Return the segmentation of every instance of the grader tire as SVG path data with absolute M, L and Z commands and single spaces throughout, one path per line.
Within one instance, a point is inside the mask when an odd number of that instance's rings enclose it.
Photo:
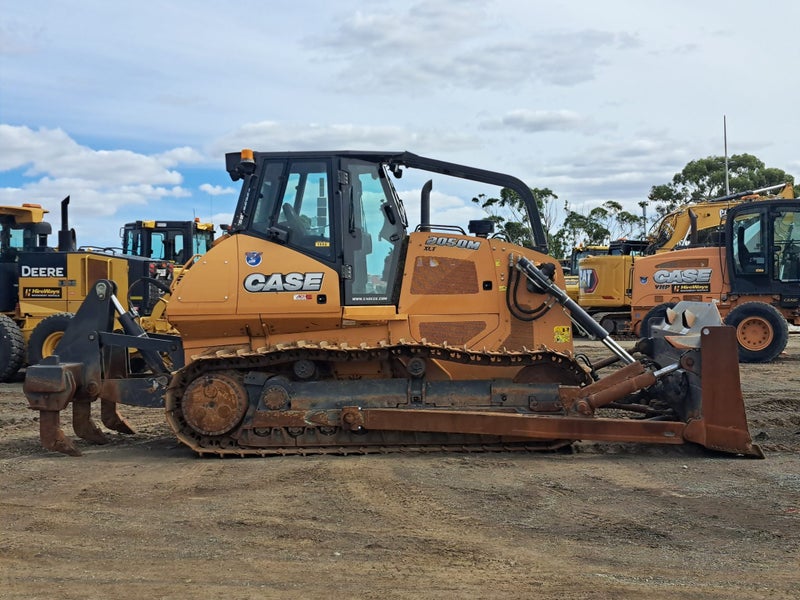
M 24 339 L 21 331 L 17 324 L 11 318 L 4 314 L 0 314 L 0 382 L 5 382 L 10 381 L 17 372 L 23 365 L 25 356 L 24 347 Z
M 28 364 L 33 365 L 38 364 L 42 359 L 55 353 L 55 349 L 72 319 L 74 315 L 71 313 L 56 313 L 41 320 L 34 328 L 31 334 L 28 344 Z

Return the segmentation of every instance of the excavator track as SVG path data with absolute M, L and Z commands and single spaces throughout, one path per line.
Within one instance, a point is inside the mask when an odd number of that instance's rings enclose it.
M 409 452 L 470 452 L 555 450 L 569 445 L 573 440 L 540 441 L 493 435 L 473 435 L 435 432 L 351 430 L 346 427 L 347 411 L 355 407 L 401 408 L 407 411 L 431 408 L 429 404 L 412 400 L 365 390 L 380 383 L 381 379 L 337 379 L 330 374 L 346 363 L 381 365 L 384 369 L 405 368 L 410 372 L 403 381 L 395 377 L 389 381 L 413 389 L 416 371 L 424 361 L 518 368 L 515 383 L 536 383 L 553 387 L 564 384 L 582 386 L 593 381 L 586 368 L 569 355 L 548 350 L 512 352 L 478 351 L 448 346 L 419 343 L 352 347 L 322 343 L 308 344 L 301 342 L 290 345 L 194 357 L 191 363 L 174 374 L 166 395 L 167 420 L 180 440 L 200 455 L 249 456 L 328 454 L 363 454 Z M 494 407 L 487 398 L 479 405 L 460 405 L 460 409 L 519 412 L 522 407 Z M 305 387 L 327 388 L 318 405 L 306 400 Z M 350 401 L 347 390 L 360 386 L 359 400 Z M 296 375 L 307 376 L 312 369 L 320 377 L 303 381 Z

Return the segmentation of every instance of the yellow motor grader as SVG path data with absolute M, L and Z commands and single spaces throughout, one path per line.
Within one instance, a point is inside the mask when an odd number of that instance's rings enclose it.
M 762 457 L 749 435 L 739 380 L 733 328 L 723 326 L 712 304 L 691 303 L 675 306 L 666 322 L 628 352 L 563 292 L 564 276 L 558 262 L 547 255 L 546 238 L 531 190 L 516 177 L 401 152 L 243 152 L 226 154 L 227 171 L 243 186 L 228 234 L 173 282 L 165 314 L 180 335 L 145 334 L 135 316 L 118 303 L 113 280 L 98 281 L 65 332 L 54 354 L 28 369 L 23 387 L 31 408 L 39 411 L 41 441 L 46 448 L 74 455 L 81 451 L 60 429 L 60 412 L 72 403 L 74 433 L 89 441 L 104 442 L 106 433 L 90 418 L 90 404 L 99 399 L 101 420 L 110 430 L 132 431 L 117 409 L 119 404 L 161 408 L 179 440 L 200 455 L 255 455 L 443 450 L 557 449 L 581 440 L 674 444 L 693 443 L 730 454 Z M 430 222 L 431 180 L 421 186 L 421 223 L 409 232 L 405 210 L 392 182 L 404 174 L 421 172 L 513 189 L 527 205 L 533 248 L 519 247 L 494 234 L 492 221 L 471 221 L 468 228 Z M 573 321 L 601 340 L 610 356 L 595 363 L 572 352 Z
M 49 211 L 38 204 L 26 203 L 19 206 L 0 206 L 0 382 L 10 380 L 27 364 L 34 364 L 53 352 L 70 320 L 95 282 L 101 279 L 112 279 L 125 291 L 132 290 L 123 300 L 136 306 L 139 314 L 150 315 L 159 298 L 159 294 L 168 291 L 160 262 L 149 257 L 122 255 L 97 249 L 76 247 L 75 230 L 69 228 L 68 209 L 70 196 L 61 201 L 61 228 L 58 232 L 58 245 L 50 248 L 48 241 L 53 226 L 43 218 Z

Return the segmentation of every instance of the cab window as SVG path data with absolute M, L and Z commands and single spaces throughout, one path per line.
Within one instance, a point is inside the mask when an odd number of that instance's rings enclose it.
M 282 162 L 265 163 L 261 186 L 253 207 L 250 228 L 253 231 L 262 234 L 266 234 L 268 230 L 274 223 L 275 212 L 277 207 L 277 198 L 279 193 L 280 181 L 284 166 Z
M 800 212 L 793 210 L 780 210 L 773 217 L 774 245 L 774 278 L 782 281 L 800 281 Z
M 732 246 L 734 265 L 737 274 L 766 274 L 765 245 L 763 238 L 764 232 L 762 225 L 762 215 L 758 213 L 746 213 L 735 216 L 732 231 L 734 237 Z
M 289 231 L 288 244 L 321 257 L 330 257 L 332 253 L 330 221 L 331 209 L 327 166 L 325 162 L 307 161 L 298 161 L 291 163 L 283 196 L 278 209 L 278 226 Z
M 166 247 L 166 232 L 152 232 L 151 237 L 151 247 L 150 258 L 161 260 L 165 259 Z

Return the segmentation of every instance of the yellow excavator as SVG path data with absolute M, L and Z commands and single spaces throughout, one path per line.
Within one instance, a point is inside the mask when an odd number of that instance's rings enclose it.
M 565 289 L 570 298 L 579 303 L 579 264 L 581 259 L 594 255 L 604 255 L 608 253 L 609 249 L 608 245 L 585 245 L 581 244 L 573 248 L 567 263 L 568 269 L 565 266 Z
M 593 253 L 581 259 L 579 263 L 578 303 L 598 321 L 605 330 L 614 335 L 628 334 L 630 330 L 630 314 L 633 265 L 635 258 L 643 254 L 648 245 L 648 241 L 620 239 L 612 241 L 605 253 Z
M 679 444 L 690 443 L 736 455 L 763 457 L 748 431 L 731 328 L 722 326 L 713 304 L 687 303 L 674 307 L 674 317 L 627 351 L 563 291 L 564 277 L 558 261 L 548 256 L 544 230 L 530 188 L 516 177 L 403 152 L 243 152 L 226 154 L 227 171 L 243 185 L 230 229 L 201 259 L 192 263 L 172 285 L 165 314 L 180 335 L 144 333 L 134 314 L 119 305 L 113 280 L 97 281 L 52 356 L 28 369 L 23 388 L 31 409 L 39 412 L 41 442 L 49 449 L 77 456 L 81 449 L 61 430 L 60 412 L 72 404 L 73 429 L 79 438 L 103 444 L 107 435 L 91 417 L 92 402 L 99 401 L 101 422 L 109 429 L 128 433 L 132 429 L 118 410 L 120 404 L 161 408 L 177 439 L 200 455 L 233 456 L 443 450 L 465 451 L 558 449 L 580 440 Z M 492 221 L 471 221 L 467 231 L 456 225 L 430 222 L 430 181 L 422 187 L 420 224 L 411 232 L 394 181 L 410 170 L 437 177 L 455 177 L 514 190 L 527 207 L 533 248 L 525 248 L 493 236 Z M 572 321 L 599 337 L 610 355 L 594 362 L 573 352 Z

